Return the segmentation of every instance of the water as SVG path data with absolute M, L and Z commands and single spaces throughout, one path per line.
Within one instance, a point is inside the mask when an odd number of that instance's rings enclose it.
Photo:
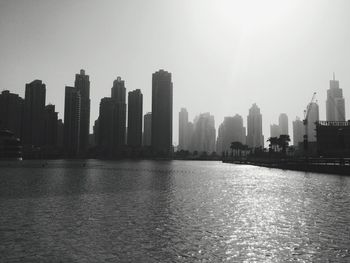
M 113 162 L 92 160 L 88 161 L 51 161 L 47 163 L 36 161 L 25 161 L 20 164 L 0 165 L 0 262 L 223 262 L 262 261 L 273 262 L 300 261 L 305 262 L 326 261 L 350 262 L 350 177 L 286 171 L 249 166 L 226 164 L 217 162 L 175 161 L 156 162 L 152 161 L 134 161 Z

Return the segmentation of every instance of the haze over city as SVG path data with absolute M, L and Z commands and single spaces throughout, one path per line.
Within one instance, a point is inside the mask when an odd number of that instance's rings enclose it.
M 348 72 L 350 65 L 350 19 L 348 15 L 350 5 L 349 1 L 275 1 L 271 0 L 265 1 L 118 1 L 0 1 L 0 29 L 1 35 L 0 90 L 7 89 L 24 97 L 25 84 L 39 78 L 46 84 L 47 102 L 55 104 L 60 118 L 64 116 L 64 86 L 73 84 L 75 75 L 82 67 L 91 78 L 91 127 L 98 116 L 100 99 L 109 95 L 114 80 L 119 76 L 123 77 L 127 91 L 142 89 L 144 113 L 151 111 L 151 74 L 160 68 L 171 72 L 174 89 L 173 122 L 173 143 L 178 143 L 178 113 L 182 107 L 187 108 L 191 121 L 198 113 L 209 112 L 215 116 L 216 129 L 226 116 L 242 115 L 246 127 L 248 109 L 256 102 L 263 116 L 263 132 L 266 139 L 270 133 L 270 124 L 278 122 L 279 113 L 288 113 L 290 128 L 295 116 L 303 117 L 303 111 L 315 90 L 320 108 L 320 120 L 325 119 L 326 90 L 334 72 L 343 90 L 346 106 L 350 100 L 350 76 Z M 345 107 L 348 117 L 350 107 Z

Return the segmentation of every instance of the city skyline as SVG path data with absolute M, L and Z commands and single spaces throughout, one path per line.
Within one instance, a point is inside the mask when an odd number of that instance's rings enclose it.
M 1 30 L 3 37 L 0 47 L 3 57 L 0 63 L 0 90 L 9 90 L 24 98 L 24 84 L 38 78 L 46 84 L 47 94 L 46 101 L 55 105 L 59 118 L 63 119 L 65 86 L 74 84 L 74 73 L 83 67 L 90 76 L 91 109 L 90 130 L 98 115 L 100 99 L 109 95 L 110 83 L 119 75 L 126 81 L 127 91 L 140 89 L 144 95 L 143 112 L 151 112 L 151 74 L 156 70 L 163 68 L 173 73 L 174 93 L 174 114 L 184 107 L 188 110 L 190 120 L 200 113 L 209 112 L 216 118 L 216 131 L 226 116 L 242 115 L 245 127 L 249 104 L 258 103 L 263 117 L 263 133 L 267 138 L 272 120 L 277 120 L 279 112 L 285 112 L 289 118 L 289 128 L 295 116 L 303 117 L 303 113 L 313 92 L 317 92 L 321 120 L 326 120 L 326 92 L 334 71 L 344 92 L 345 104 L 350 100 L 347 89 L 350 85 L 350 77 L 346 69 L 350 67 L 350 34 L 346 26 L 350 23 L 346 12 L 350 3 L 345 1 L 311 1 L 307 3 L 300 1 L 266 1 L 262 4 L 253 0 L 250 6 L 242 1 L 220 1 L 216 3 L 201 1 L 200 8 L 195 8 L 199 1 L 175 2 L 177 3 L 154 1 L 146 3 L 131 1 L 125 3 L 117 1 L 105 1 L 101 3 L 90 1 L 76 1 L 72 3 L 56 3 L 52 1 L 4 1 L 0 3 Z M 178 114 L 173 115 L 173 144 L 178 144 Z M 170 17 L 161 24 L 153 17 Z M 117 10 L 123 10 L 121 18 L 111 15 Z M 43 15 L 36 17 L 29 15 L 35 11 Z M 330 21 L 324 18 L 330 16 L 340 18 Z M 80 19 L 76 19 L 76 13 L 84 14 Z M 317 39 L 316 49 L 311 43 Z M 345 115 L 350 116 L 348 106 Z

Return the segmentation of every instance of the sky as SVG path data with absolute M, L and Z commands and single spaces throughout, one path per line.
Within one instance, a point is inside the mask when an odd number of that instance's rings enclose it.
M 292 136 L 292 122 L 296 116 L 303 117 L 303 112 L 312 96 L 313 92 L 317 92 L 317 98 L 320 108 L 320 119 L 325 119 L 326 91 L 333 73 L 339 81 L 345 97 L 347 119 L 350 119 L 350 0 L 161 0 L 70 0 L 0 0 L 0 90 L 9 90 L 24 97 L 25 85 L 35 79 L 42 79 L 47 89 L 46 103 L 55 104 L 60 118 L 63 118 L 65 85 L 73 85 L 75 74 L 84 68 L 90 77 L 91 111 L 91 131 L 94 120 L 98 117 L 100 99 L 110 95 L 113 80 L 120 76 L 125 80 L 127 92 L 136 89 L 141 89 L 144 100 L 144 113 L 151 111 L 151 77 L 153 72 L 163 68 L 172 73 L 174 91 L 173 116 L 173 141 L 176 146 L 178 139 L 178 113 L 183 106 L 188 110 L 190 121 L 199 113 L 209 112 L 215 116 L 216 128 L 226 116 L 242 115 L 246 126 L 248 110 L 256 102 L 263 116 L 263 132 L 266 140 L 270 134 L 270 124 L 277 123 L 279 113 L 287 113 L 289 120 L 289 129 Z

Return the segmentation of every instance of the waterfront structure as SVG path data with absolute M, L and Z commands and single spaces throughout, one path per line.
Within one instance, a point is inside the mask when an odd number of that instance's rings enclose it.
M 350 121 L 316 121 L 317 146 L 317 150 L 319 155 L 325 157 L 350 157 Z
M 264 147 L 264 137 L 262 133 L 262 115 L 260 112 L 260 108 L 254 103 L 250 109 L 249 110 L 249 114 L 247 118 L 247 143 L 250 148 L 255 148 Z
M 44 127 L 44 115 L 45 109 L 46 89 L 46 85 L 40 80 L 35 80 L 30 83 L 26 84 L 25 91 L 24 109 L 23 118 L 23 127 L 22 140 L 24 145 L 33 146 L 42 146 L 44 143 L 44 133 L 43 135 Z
M 270 124 L 270 137 L 277 137 L 277 138 L 281 135 L 281 131 L 280 126 L 276 124 L 272 124 L 271 126 Z
M 343 92 L 341 88 L 339 88 L 339 81 L 335 79 L 335 75 L 333 72 L 333 80 L 330 80 L 330 87 L 327 91 L 326 112 L 326 117 L 327 121 L 345 121 L 345 101 L 343 97 Z
M 152 140 L 151 138 L 152 149 L 155 155 L 168 156 L 172 153 L 172 133 L 173 111 L 173 86 L 171 73 L 163 70 L 160 70 L 152 74 Z
M 204 152 L 208 154 L 215 152 L 216 135 L 215 124 L 214 116 L 209 113 L 203 113 L 201 114 L 195 118 L 194 124 L 193 141 L 193 150 L 202 153 Z
M 116 138 L 115 139 L 114 146 L 119 149 L 114 149 L 120 153 L 121 148 L 126 144 L 126 134 L 127 130 L 126 125 L 126 94 L 125 81 L 120 78 L 122 77 L 118 77 L 113 83 L 113 87 L 111 89 L 111 97 L 115 103 L 114 130 Z M 100 123 L 100 131 L 102 132 L 103 127 L 102 120 Z
M 74 87 L 80 94 L 80 121 L 79 144 L 79 151 L 81 154 L 85 154 L 89 146 L 89 140 L 90 118 L 90 86 L 89 75 L 85 75 L 85 70 L 81 69 L 79 74 L 75 74 L 75 83 Z
M 151 146 L 152 130 L 152 114 L 153 113 L 149 112 L 144 115 L 144 123 L 143 140 L 143 146 Z
M 295 121 L 293 121 L 293 145 L 296 147 L 298 147 L 300 143 L 302 143 L 304 140 L 305 128 L 303 123 L 298 116 L 297 116 Z
M 182 107 L 179 113 L 179 138 L 178 151 L 183 150 L 188 150 L 188 138 L 187 134 L 188 122 L 188 113 L 186 109 Z
M 50 104 L 50 105 L 45 106 L 44 123 L 44 145 L 47 147 L 55 147 L 57 146 L 57 142 L 58 122 L 58 114 L 55 110 L 55 106 Z
M 287 114 L 283 113 L 282 112 L 279 116 L 279 122 L 280 134 L 283 135 L 289 135 L 289 131 L 288 118 Z
M 0 129 L 4 130 L 8 130 L 12 132 L 16 138 L 21 138 L 22 124 L 22 119 L 24 102 L 22 98 L 17 94 L 10 93 L 8 90 L 4 90 L 0 95 Z
M 143 96 L 139 88 L 135 90 L 128 93 L 128 119 L 127 138 L 127 142 L 128 146 L 135 147 L 141 147 L 142 143 L 142 129 L 143 107 Z
M 308 104 L 309 112 L 307 119 L 307 130 L 308 142 L 316 142 L 316 122 L 319 121 L 319 107 L 317 103 L 313 102 L 311 103 Z
M 80 128 L 81 120 L 80 122 L 81 104 L 81 98 L 80 93 L 75 87 L 65 86 L 65 95 L 64 118 L 64 144 L 65 152 L 68 157 L 75 157 L 79 154 L 80 146 Z

